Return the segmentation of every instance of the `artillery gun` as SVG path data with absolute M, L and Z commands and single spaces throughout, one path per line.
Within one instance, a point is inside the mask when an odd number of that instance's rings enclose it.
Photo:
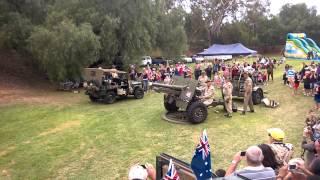
M 201 123 L 206 119 L 208 114 L 207 110 L 207 106 L 201 102 L 197 95 L 202 92 L 197 92 L 198 81 L 190 79 L 186 79 L 182 77 L 174 77 L 169 84 L 153 83 L 152 88 L 157 92 L 165 93 L 164 96 L 164 105 L 165 109 L 169 112 L 177 112 L 179 109 L 182 113 L 184 112 L 189 121 L 193 123 Z
M 201 97 L 203 93 L 203 89 L 199 88 L 199 84 L 197 80 L 188 79 L 181 77 L 176 76 L 172 78 L 169 84 L 155 83 L 152 84 L 152 88 L 157 92 L 164 93 L 164 106 L 167 112 L 165 119 L 173 119 L 173 116 L 175 116 L 175 119 L 181 119 L 181 121 L 185 121 L 190 122 L 196 124 L 205 121 L 208 115 L 207 109 L 209 105 L 215 107 L 219 105 L 224 106 L 224 102 L 222 99 L 218 100 L 213 99 L 211 104 L 207 105 L 202 102 L 204 101 Z

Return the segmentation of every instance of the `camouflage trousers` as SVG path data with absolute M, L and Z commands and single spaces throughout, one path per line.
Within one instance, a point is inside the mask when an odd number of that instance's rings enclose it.
M 252 111 L 254 111 L 253 103 L 252 98 L 252 93 L 248 94 L 250 95 L 245 95 L 244 98 L 244 104 L 243 111 L 246 112 L 247 110 L 247 109 L 248 104 L 250 109 Z
M 225 106 L 226 110 L 228 114 L 232 114 L 232 96 L 226 96 L 225 98 L 224 96 Z

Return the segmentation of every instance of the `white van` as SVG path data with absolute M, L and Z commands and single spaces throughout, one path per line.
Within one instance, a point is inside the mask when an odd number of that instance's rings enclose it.
M 141 65 L 147 65 L 150 64 L 148 65 L 152 64 L 152 60 L 150 56 L 144 56 L 141 58 L 142 62 L 141 60 Z

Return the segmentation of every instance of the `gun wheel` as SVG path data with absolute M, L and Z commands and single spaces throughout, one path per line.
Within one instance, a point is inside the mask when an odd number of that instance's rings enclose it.
M 200 123 L 206 120 L 208 114 L 207 109 L 207 107 L 201 102 L 194 102 L 188 107 L 187 112 L 187 113 L 189 120 L 190 121 L 195 124 Z

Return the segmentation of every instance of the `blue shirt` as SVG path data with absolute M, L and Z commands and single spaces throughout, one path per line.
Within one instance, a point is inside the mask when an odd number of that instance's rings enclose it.
M 295 73 L 295 71 L 291 69 L 290 68 L 287 72 L 287 77 L 294 77 Z

